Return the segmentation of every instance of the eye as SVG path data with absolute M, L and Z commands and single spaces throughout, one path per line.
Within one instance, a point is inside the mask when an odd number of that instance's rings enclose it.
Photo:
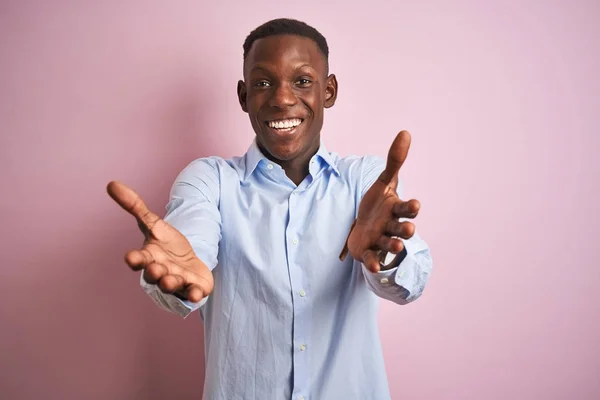
M 270 82 L 269 82 L 265 80 L 260 80 L 254 84 L 255 87 L 260 88 L 266 88 L 271 86 Z
M 312 82 L 310 79 L 304 78 L 299 78 L 296 82 L 297 85 L 301 87 L 309 87 Z

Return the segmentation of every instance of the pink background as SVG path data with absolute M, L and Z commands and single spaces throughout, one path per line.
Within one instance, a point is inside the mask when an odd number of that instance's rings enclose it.
M 599 192 L 600 31 L 598 2 L 588 1 L 420 2 L 373 0 L 353 5 L 346 1 L 254 2 L 135 1 L 101 2 L 0 1 L 0 167 L 2 172 L 0 278 L 0 396 L 5 399 L 200 399 L 203 382 L 202 328 L 197 315 L 184 321 L 157 309 L 138 287 L 138 275 L 128 271 L 121 258 L 126 250 L 138 246 L 141 239 L 133 219 L 118 209 L 104 192 L 108 180 L 121 179 L 136 188 L 154 209 L 162 213 L 174 176 L 193 158 L 211 155 L 230 156 L 244 153 L 254 134 L 234 95 L 241 74 L 242 42 L 251 29 L 272 17 L 289 16 L 305 20 L 323 32 L 331 46 L 331 68 L 340 82 L 339 102 L 327 113 L 323 136 L 329 148 L 343 154 L 384 154 L 399 129 L 410 129 L 414 144 L 403 174 L 408 196 L 419 198 L 424 206 L 417 226 L 432 248 L 436 268 L 423 298 L 406 308 L 382 303 L 380 324 L 393 399 L 600 399 L 599 266 L 592 249 L 600 237 L 596 196 Z

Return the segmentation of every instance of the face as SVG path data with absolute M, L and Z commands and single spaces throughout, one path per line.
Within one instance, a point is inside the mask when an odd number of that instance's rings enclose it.
M 308 38 L 292 35 L 279 35 L 256 40 L 246 58 L 244 70 L 244 81 L 238 82 L 238 96 L 242 109 L 248 113 L 253 128 L 257 136 L 257 143 L 267 157 L 283 163 L 296 160 L 308 161 L 318 150 L 320 143 L 320 133 L 323 123 L 324 109 L 334 105 L 337 93 L 337 82 L 334 75 L 327 76 L 327 68 L 324 55 L 320 51 L 316 43 Z

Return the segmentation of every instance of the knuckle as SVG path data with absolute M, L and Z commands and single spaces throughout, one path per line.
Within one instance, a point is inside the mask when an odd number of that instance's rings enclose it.
M 149 257 L 157 263 L 166 264 L 168 260 L 168 256 L 165 253 L 161 247 L 156 244 L 152 243 L 150 243 L 146 246 L 146 250 L 147 252 Z
M 153 282 L 158 280 L 160 277 L 160 273 L 156 269 L 151 266 L 147 268 L 144 273 L 144 278 L 149 281 Z
M 143 255 L 144 263 L 149 264 L 153 262 L 154 260 L 154 258 L 151 249 L 147 246 L 141 250 L 141 254 Z

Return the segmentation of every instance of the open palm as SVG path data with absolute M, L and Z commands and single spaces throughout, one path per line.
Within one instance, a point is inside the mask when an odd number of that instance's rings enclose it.
M 141 249 L 129 251 L 125 257 L 126 263 L 134 270 L 144 270 L 144 279 L 151 284 L 156 284 L 165 293 L 170 293 L 193 302 L 197 302 L 211 293 L 214 287 L 213 277 L 210 270 L 195 254 L 191 245 L 185 236 L 157 215 L 149 210 L 144 202 L 136 192 L 122 183 L 114 181 L 108 184 L 107 189 L 108 194 L 124 209 L 136 218 L 138 225 L 145 236 L 145 240 Z
M 403 201 L 397 196 L 398 174 L 407 156 L 411 139 L 410 134 L 406 131 L 402 131 L 397 135 L 390 148 L 385 169 L 361 200 L 357 218 L 349 235 L 347 244 L 348 250 L 354 259 L 361 261 L 371 272 L 378 272 L 380 268 L 381 255 L 389 253 L 397 254 L 403 250 L 404 246 L 399 238 L 408 239 L 414 235 L 415 227 L 413 223 L 409 221 L 399 222 L 400 218 L 416 218 L 421 204 L 416 200 Z

